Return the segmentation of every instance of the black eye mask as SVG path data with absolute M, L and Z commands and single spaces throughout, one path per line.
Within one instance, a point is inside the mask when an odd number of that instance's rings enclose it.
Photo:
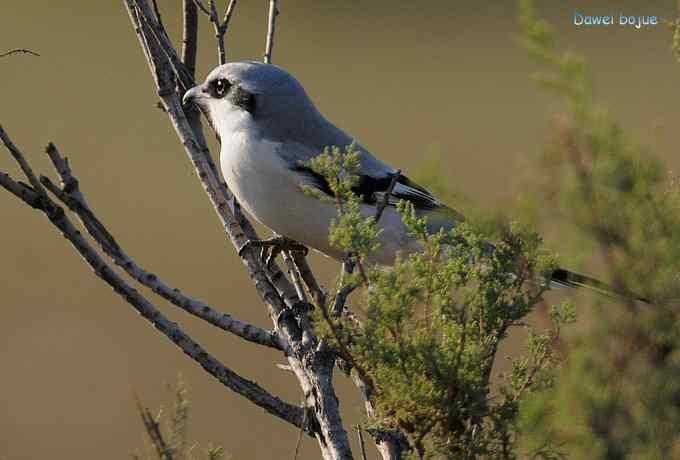
M 241 108 L 249 113 L 254 114 L 256 107 L 256 100 L 255 96 L 251 93 L 243 89 L 239 85 L 234 85 L 229 93 L 228 98 L 234 105 Z

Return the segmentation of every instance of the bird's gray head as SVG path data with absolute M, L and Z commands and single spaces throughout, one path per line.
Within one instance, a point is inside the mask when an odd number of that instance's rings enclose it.
M 204 109 L 210 117 L 219 135 L 223 137 L 239 129 L 257 130 L 262 137 L 274 140 L 304 137 L 307 131 L 320 123 L 326 123 L 314 106 L 300 83 L 288 72 L 276 66 L 257 62 L 235 62 L 225 64 L 214 69 L 207 77 L 204 83 L 189 90 L 184 97 L 184 103 L 195 103 Z

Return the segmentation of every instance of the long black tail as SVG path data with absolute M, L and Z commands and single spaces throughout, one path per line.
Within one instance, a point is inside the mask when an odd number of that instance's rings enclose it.
M 599 280 L 561 268 L 558 268 L 552 272 L 550 283 L 551 287 L 576 288 L 587 288 L 605 295 L 619 298 L 630 299 L 646 303 L 651 303 L 648 299 L 629 292 L 623 292 Z

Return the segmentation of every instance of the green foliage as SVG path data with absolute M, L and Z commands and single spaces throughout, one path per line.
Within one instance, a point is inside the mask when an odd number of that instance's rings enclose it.
M 352 318 L 333 318 L 325 310 L 319 320 L 321 333 L 372 387 L 377 414 L 374 428 L 402 430 L 415 448 L 412 455 L 424 458 L 517 458 L 513 448 L 517 437 L 516 422 L 519 406 L 527 394 L 550 385 L 556 360 L 555 346 L 561 327 L 573 319 L 569 305 L 554 307 L 554 330 L 539 332 L 528 327 L 523 320 L 539 301 L 546 288 L 545 278 L 556 268 L 555 259 L 542 251 L 540 238 L 536 234 L 518 226 L 508 227 L 495 247 L 489 244 L 480 230 L 469 223 L 462 223 L 449 232 L 427 233 L 427 218 L 416 211 L 411 203 L 400 201 L 397 207 L 410 234 L 422 244 L 422 252 L 400 256 L 392 269 L 365 267 L 367 285 L 359 310 L 362 314 L 359 322 Z M 348 253 L 365 255 L 376 247 L 377 227 L 374 217 L 364 218 L 359 211 L 360 198 L 352 194 L 358 164 L 351 146 L 346 150 L 328 149 L 310 164 L 313 169 L 327 178 L 335 195 L 339 213 L 330 238 Z M 491 375 L 500 344 L 512 327 L 529 328 L 526 357 L 516 361 L 509 373 L 501 378 L 498 391 L 491 393 Z M 361 280 L 355 277 L 350 283 L 358 284 Z
M 525 318 L 545 292 L 544 278 L 556 266 L 554 258 L 542 252 L 540 239 L 533 233 L 515 226 L 505 229 L 494 249 L 486 242 L 485 233 L 472 224 L 459 224 L 453 231 L 428 235 L 425 217 L 404 201 L 398 205 L 406 225 L 423 246 L 421 253 L 401 255 L 393 269 L 366 268 L 364 283 L 368 285 L 357 308 L 361 319 L 323 314 L 321 332 L 373 390 L 377 413 L 374 429 L 398 429 L 405 433 L 420 458 L 680 458 L 680 335 L 678 330 L 680 235 L 680 188 L 653 153 L 630 138 L 603 108 L 595 105 L 588 62 L 576 53 L 557 51 L 551 27 L 539 18 L 530 0 L 520 1 L 521 41 L 545 70 L 533 76 L 540 85 L 563 99 L 566 112 L 555 119 L 553 140 L 536 163 L 540 186 L 532 191 L 534 209 L 559 225 L 562 236 L 570 235 L 591 259 L 591 266 L 603 266 L 609 283 L 623 296 L 615 306 L 601 299 L 579 305 L 590 317 L 565 336 L 563 326 L 574 321 L 574 309 L 566 303 L 551 309 L 552 329 L 539 332 L 525 325 Z M 360 254 L 359 262 L 376 246 L 377 223 L 359 213 L 359 198 L 352 194 L 359 160 L 351 148 L 327 150 L 313 167 L 331 182 L 339 214 L 331 240 L 349 254 Z M 527 327 L 526 351 L 492 387 L 490 377 L 500 344 L 512 326 Z M 673 23 L 673 50 L 678 53 L 679 28 Z M 640 297 L 650 300 L 646 305 L 631 299 Z M 354 276 L 349 283 L 360 284 L 362 280 Z
M 560 227 L 562 235 L 574 235 L 580 247 L 591 248 L 597 262 L 604 266 L 610 282 L 618 291 L 649 298 L 654 305 L 642 305 L 628 299 L 607 308 L 600 301 L 591 307 L 591 320 L 575 331 L 565 345 L 568 358 L 555 387 L 538 394 L 525 404 L 522 414 L 525 447 L 538 452 L 544 444 L 557 444 L 571 458 L 680 458 L 680 382 L 680 336 L 678 326 L 680 233 L 680 189 L 661 163 L 650 152 L 631 139 L 606 111 L 596 106 L 589 88 L 589 72 L 585 60 L 570 53 L 557 53 L 548 25 L 538 19 L 530 1 L 522 1 L 520 18 L 523 40 L 530 52 L 548 70 L 540 80 L 564 100 L 568 110 L 555 121 L 554 139 L 539 161 L 542 184 L 531 196 L 550 201 L 555 212 L 551 217 Z M 678 33 L 676 27 L 674 38 L 677 47 Z
M 167 406 L 162 406 L 158 413 L 155 417 L 151 417 L 148 411 L 140 406 L 140 411 L 150 443 L 146 450 L 154 452 L 143 457 L 137 453 L 132 456 L 136 460 L 156 458 L 160 460 L 227 460 L 231 459 L 221 447 L 210 444 L 204 450 L 196 443 L 189 445 L 187 441 L 187 431 L 189 419 L 190 402 L 187 398 L 187 390 L 184 382 L 180 376 L 175 386 L 167 384 L 166 388 L 173 396 L 172 402 Z
M 462 458 L 486 457 L 514 458 L 515 419 L 519 402 L 526 393 L 547 384 L 555 359 L 553 344 L 556 332 L 539 333 L 530 329 L 526 357 L 513 363 L 512 371 L 499 381 L 500 395 L 491 396 L 490 377 L 500 342 L 505 338 L 510 327 L 524 325 L 522 321 L 539 299 L 545 288 L 533 278 L 533 273 L 549 273 L 554 265 L 552 260 L 540 252 L 536 235 L 519 231 L 508 234 L 492 253 L 477 231 L 464 223 L 448 234 L 426 235 L 423 219 L 416 218 L 411 207 L 404 204 L 405 222 L 421 239 L 425 251 L 397 261 L 393 271 L 377 270 L 370 273 L 371 289 L 367 291 L 365 301 L 365 318 L 362 329 L 353 338 L 351 352 L 376 384 L 378 412 L 383 426 L 403 429 L 427 457 Z M 569 315 L 561 313 L 555 316 L 557 330 Z M 441 246 L 445 239 L 450 244 Z
M 322 154 L 315 157 L 308 162 L 302 163 L 317 173 L 325 177 L 335 198 L 330 198 L 321 194 L 311 187 L 304 187 L 305 192 L 322 200 L 334 203 L 338 208 L 338 218 L 331 221 L 330 236 L 330 243 L 362 260 L 369 253 L 377 248 L 377 239 L 379 232 L 373 216 L 367 217 L 362 216 L 360 212 L 361 197 L 354 194 L 352 190 L 358 183 L 358 172 L 360 168 L 359 153 L 356 149 L 354 143 L 343 149 L 337 146 L 327 147 Z

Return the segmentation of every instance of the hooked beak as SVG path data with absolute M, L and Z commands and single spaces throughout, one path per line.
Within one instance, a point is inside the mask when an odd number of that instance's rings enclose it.
M 199 100 L 206 98 L 203 94 L 202 85 L 197 85 L 186 92 L 183 97 L 182 101 L 185 106 L 191 103 L 200 104 Z

